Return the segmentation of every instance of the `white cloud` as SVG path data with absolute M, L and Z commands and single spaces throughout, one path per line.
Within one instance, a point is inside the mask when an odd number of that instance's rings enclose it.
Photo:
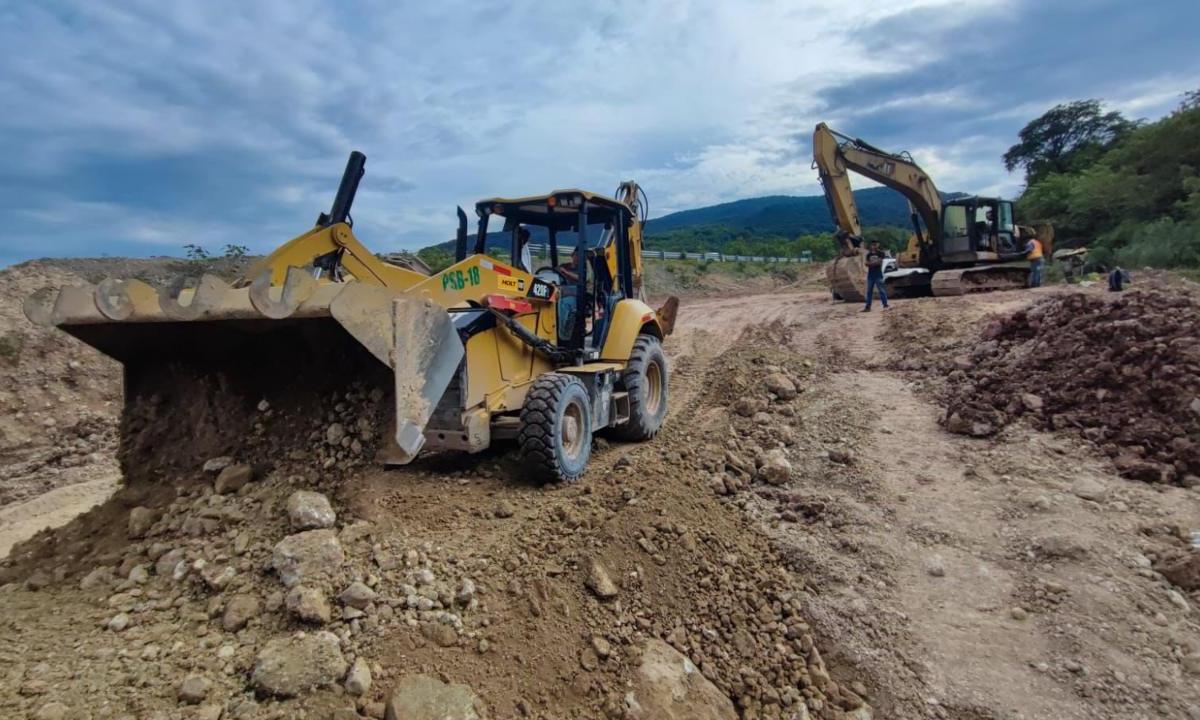
M 329 204 L 347 151 L 355 147 L 369 154 L 368 171 L 356 210 L 360 231 L 378 249 L 446 240 L 454 233 L 453 206 L 496 194 L 519 195 L 570 185 L 605 191 L 631 176 L 647 187 L 656 214 L 744 196 L 818 193 L 807 139 L 816 121 L 934 123 L 940 107 L 999 115 L 988 96 L 965 86 L 924 88 L 851 107 L 825 108 L 824 92 L 863 80 L 918 70 L 959 49 L 927 40 L 1018 13 L 1020 0 L 797 1 L 625 0 L 588 5 L 539 1 L 396 3 L 374 0 L 330 4 L 314 0 L 208 1 L 59 4 L 50 0 L 0 8 L 0 96 L 19 99 L 17 110 L 0 113 L 0 151 L 9 162 L 0 172 L 10 212 L 18 204 L 36 214 L 25 216 L 56 233 L 89 232 L 104 220 L 108 241 L 169 247 L 201 237 L 216 243 L 243 241 L 262 251 L 289 237 Z M 929 133 L 914 151 L 945 189 L 1014 189 L 998 161 L 1002 141 L 982 136 L 958 140 Z M 1121 101 L 1130 113 L 1161 105 L 1169 84 L 1149 84 Z M 879 30 L 881 22 L 910 23 L 914 13 L 921 31 Z M 213 193 L 201 203 L 191 193 Z

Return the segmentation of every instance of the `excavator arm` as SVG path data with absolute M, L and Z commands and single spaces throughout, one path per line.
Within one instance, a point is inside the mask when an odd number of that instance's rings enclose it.
M 927 243 L 940 238 L 942 201 L 934 182 L 906 153 L 892 154 L 875 147 L 862 140 L 842 135 L 821 122 L 816 127 L 813 140 L 814 164 L 818 171 L 831 212 L 841 234 L 861 237 L 861 226 L 849 179 L 850 170 L 901 193 L 908 201 L 913 211 L 924 227 L 924 231 L 914 223 L 920 242 Z

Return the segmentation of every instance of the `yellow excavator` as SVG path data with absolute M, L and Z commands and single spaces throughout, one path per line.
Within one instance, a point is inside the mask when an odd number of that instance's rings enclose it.
M 1046 223 L 1034 228 L 1015 225 L 1012 201 L 991 197 L 967 196 L 944 201 L 931 177 L 906 153 L 889 153 L 860 139 L 842 135 L 821 122 L 816 127 L 813 138 L 814 167 L 818 173 L 836 230 L 838 257 L 827 266 L 827 278 L 834 298 L 855 301 L 865 299 L 866 270 L 861 225 L 848 174 L 852 171 L 901 193 L 908 202 L 913 232 L 893 271 L 884 272 L 885 286 L 890 294 L 894 290 L 949 295 L 1026 287 L 1030 270 L 1024 249 L 1025 242 L 1034 235 L 1042 244 L 1046 257 L 1053 251 L 1053 228 Z
M 394 411 L 377 456 L 387 464 L 405 464 L 427 449 L 478 452 L 500 439 L 516 439 L 527 475 L 543 481 L 575 480 L 582 474 L 590 455 L 593 433 L 606 429 L 619 439 L 645 440 L 655 436 L 667 412 L 668 366 L 660 343 L 671 331 L 678 302 L 673 297 L 657 312 L 640 299 L 644 195 L 635 182 L 621 183 L 617 199 L 575 189 L 516 199 L 494 198 L 477 203 L 478 231 L 470 243 L 466 214 L 460 207 L 454 264 L 432 276 L 385 262 L 367 250 L 355 236 L 350 210 L 365 168 L 365 155 L 353 152 L 330 211 L 319 215 L 316 226 L 274 250 L 231 285 L 210 274 L 157 289 L 135 278 L 37 292 L 24 303 L 30 321 L 60 328 L 124 364 L 126 401 L 122 443 L 138 441 L 124 434 L 163 423 L 187 423 L 203 415 L 210 425 L 222 425 L 218 405 L 159 407 L 172 385 L 150 381 L 161 368 L 180 365 L 242 391 L 243 404 L 254 405 L 259 382 L 284 383 L 293 393 L 316 393 L 338 364 L 305 373 L 328 358 L 366 357 L 359 378 L 386 378 L 376 393 L 393 396 Z M 510 263 L 485 254 L 489 223 L 498 218 L 511 233 Z M 546 228 L 551 256 L 543 268 L 528 267 L 528 226 Z M 559 259 L 560 238 L 572 245 L 579 259 L 569 270 Z M 134 401 L 152 395 L 152 413 Z M 195 437 L 222 429 L 195 427 Z

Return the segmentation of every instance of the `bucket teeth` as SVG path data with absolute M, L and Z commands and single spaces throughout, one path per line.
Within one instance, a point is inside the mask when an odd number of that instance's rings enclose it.
M 124 280 L 110 278 L 100 282 L 95 291 L 95 304 L 102 315 L 111 320 L 120 321 L 154 316 L 159 308 L 156 291 L 146 283 L 136 279 Z
M 296 312 L 300 305 L 311 297 L 318 287 L 318 282 L 310 273 L 293 266 L 288 266 L 283 286 L 272 286 L 272 271 L 268 269 L 255 278 L 249 288 L 249 299 L 254 308 L 264 316 L 273 319 L 284 319 Z
M 163 314 L 173 320 L 197 320 L 220 304 L 230 289 L 229 285 L 215 276 L 208 274 L 203 274 L 192 293 L 189 304 L 183 304 L 180 299 L 188 292 L 185 288 L 188 279 L 182 276 L 175 279 L 172 283 L 158 291 L 158 301 Z

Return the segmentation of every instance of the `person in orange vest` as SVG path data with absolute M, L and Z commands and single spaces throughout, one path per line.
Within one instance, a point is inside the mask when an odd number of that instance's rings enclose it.
M 1030 262 L 1031 268 L 1029 279 L 1029 287 L 1035 288 L 1041 286 L 1042 278 L 1042 270 L 1044 263 L 1043 250 L 1041 242 L 1035 238 L 1030 238 L 1024 248 L 1027 258 Z

